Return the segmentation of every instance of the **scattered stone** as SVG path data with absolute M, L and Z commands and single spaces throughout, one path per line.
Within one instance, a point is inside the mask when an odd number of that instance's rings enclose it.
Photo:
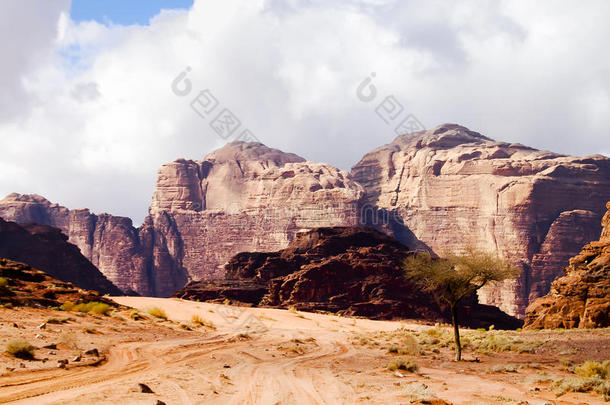
M 85 355 L 89 355 L 97 357 L 99 357 L 99 352 L 97 348 L 93 348 L 93 349 L 88 350 L 84 352 Z
M 396 371 L 395 370 L 394 375 L 398 377 L 403 378 L 405 377 L 405 375 L 398 371 Z
M 58 361 L 58 368 L 66 369 L 64 368 L 66 368 L 68 363 L 69 363 L 67 359 L 61 359 L 59 360 Z
M 222 367 L 225 368 L 231 368 L 231 366 L 227 364 L 226 364 Z
M 50 350 L 49 355 L 55 355 L 58 354 L 54 351 L 51 351 Z
M 26 368 L 26 365 L 24 363 L 20 363 L 20 368 Z
M 140 392 L 145 393 L 154 393 L 154 391 L 147 385 L 143 383 L 138 383 L 138 385 Z
M 19 328 L 19 325 L 17 323 L 13 323 L 12 326 L 15 328 Z
M 156 403 L 156 405 L 166 405 L 166 403 L 160 400 L 157 400 Z
M 40 334 L 36 334 L 35 337 L 35 338 L 39 339 L 43 339 L 44 337 L 44 336 Z
M 75 357 L 74 357 L 72 361 L 75 362 L 80 362 L 81 360 L 82 359 L 80 355 L 79 355 Z
M 51 343 L 53 344 L 49 344 L 42 347 L 45 349 L 51 349 L 56 350 L 57 348 L 56 344 L 55 343 Z
M 43 323 L 37 326 L 37 329 L 46 329 L 46 322 Z

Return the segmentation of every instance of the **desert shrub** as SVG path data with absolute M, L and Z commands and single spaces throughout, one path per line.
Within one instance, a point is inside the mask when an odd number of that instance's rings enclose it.
M 143 319 L 145 319 L 144 318 L 137 309 L 132 309 L 129 315 L 131 319 L 137 321 Z
M 7 279 L 3 277 L 0 277 L 0 287 L 7 287 L 9 283 Z
M 94 328 L 87 327 L 83 327 L 83 332 L 89 334 L 96 334 L 98 333 L 96 329 Z
M 181 328 L 181 329 L 189 331 L 192 331 L 192 329 L 189 325 L 182 323 L 178 326 Z
M 167 316 L 165 312 L 165 311 L 158 307 L 154 307 L 147 309 L 147 313 L 155 317 L 160 319 L 167 320 Z
M 597 362 L 593 361 L 586 361 L 581 365 L 575 368 L 574 371 L 575 374 L 581 377 L 587 378 L 596 377 L 603 379 L 610 377 L 610 360 L 607 360 L 602 363 Z
M 606 401 L 610 400 L 610 359 L 601 363 L 593 361 L 586 361 L 582 364 L 573 370 L 577 377 L 562 379 L 554 382 L 553 386 L 558 389 L 557 395 L 560 396 L 568 392 L 588 392 L 593 391 L 602 395 Z
M 93 303 L 96 304 L 91 307 L 90 312 L 95 314 L 102 315 L 108 315 L 108 314 L 111 310 L 111 306 L 105 303 L 101 303 L 97 302 L 99 303 Z
M 6 348 L 6 352 L 14 357 L 22 359 L 32 359 L 34 356 L 35 347 L 28 342 L 19 338 L 18 340 L 13 340 L 8 342 Z
M 205 320 L 205 319 L 198 315 L 193 315 L 190 322 L 197 326 L 202 326 L 213 330 L 217 329 L 213 322 Z
M 391 371 L 402 370 L 410 372 L 416 372 L 418 368 L 417 364 L 413 360 L 409 359 L 394 359 L 388 363 L 387 368 Z
M 108 304 L 96 301 L 93 301 L 85 303 L 81 303 L 75 304 L 69 301 L 67 301 L 62 304 L 61 309 L 65 311 L 70 311 L 82 313 L 91 313 L 101 315 L 106 315 L 110 312 L 111 308 Z
M 410 335 L 406 335 L 402 340 L 401 344 L 393 344 L 389 346 L 388 351 L 390 353 L 401 355 L 414 355 L 419 353 L 419 349 L 417 341 L 414 337 Z
M 65 301 L 61 306 L 61 310 L 66 311 L 72 311 L 74 307 L 75 304 L 73 302 L 69 301 Z

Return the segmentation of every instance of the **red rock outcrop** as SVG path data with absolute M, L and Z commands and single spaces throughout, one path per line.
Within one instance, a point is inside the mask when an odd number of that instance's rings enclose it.
M 91 290 L 84 290 L 80 287 L 68 282 L 50 276 L 44 272 L 29 265 L 4 258 L 0 258 L 0 276 L 7 281 L 7 285 L 0 285 L 0 305 L 10 304 L 14 306 L 47 307 L 57 307 L 67 301 L 75 303 L 86 302 L 103 302 L 112 307 L 118 306 L 115 302 L 100 295 L 99 291 Z
M 565 269 L 566 275 L 554 281 L 551 286 L 551 291 L 545 296 L 536 300 L 527 308 L 525 327 L 532 329 L 547 328 L 585 328 L 610 327 L 610 201 L 607 205 L 608 211 L 602 221 L 603 230 L 599 241 L 595 241 L 584 246 L 580 254 L 570 259 L 569 266 Z
M 73 283 L 79 287 L 98 291 L 105 294 L 122 295 L 123 293 L 104 276 L 93 264 L 84 257 L 76 246 L 67 242 L 67 238 L 59 229 L 43 225 L 27 224 L 21 226 L 13 222 L 6 222 L 0 218 L 0 258 L 9 259 L 24 263 L 44 271 L 59 280 Z
M 529 301 L 547 292 L 549 283 L 558 276 L 570 257 L 576 254 L 587 240 L 599 234 L 599 224 L 605 203 L 610 197 L 610 159 L 600 155 L 577 158 L 537 150 L 518 144 L 498 142 L 458 125 L 446 124 L 429 130 L 397 137 L 394 141 L 367 154 L 352 168 L 352 177 L 364 187 L 366 203 L 389 211 L 422 242 L 438 254 L 460 251 L 469 246 L 497 252 L 524 268 L 520 280 L 505 283 L 502 287 L 486 288 L 479 293 L 482 302 L 498 306 L 509 313 L 522 316 Z
M 433 294 L 423 292 L 406 280 L 401 266 L 405 258 L 410 253 L 407 247 L 383 233 L 367 227 L 336 227 L 332 228 L 319 228 L 301 233 L 284 250 L 268 253 L 241 253 L 233 257 L 226 265 L 226 280 L 192 282 L 175 294 L 178 298 L 218 301 L 228 299 L 254 305 L 286 308 L 291 306 L 301 310 L 312 311 L 320 310 L 379 319 L 406 318 L 425 319 L 431 321 L 447 321 L 449 316 L 446 308 L 440 306 Z M 465 324 L 476 327 L 487 327 L 492 324 L 502 328 L 516 328 L 521 324 L 518 320 L 503 313 L 494 307 L 479 305 L 474 295 L 465 300 L 461 314 Z

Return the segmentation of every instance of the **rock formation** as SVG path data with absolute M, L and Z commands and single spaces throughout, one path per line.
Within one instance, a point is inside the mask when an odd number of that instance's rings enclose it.
M 527 309 L 525 327 L 532 329 L 547 328 L 579 328 L 610 327 L 610 201 L 607 205 L 608 211 L 602 221 L 603 230 L 600 239 L 584 246 L 580 254 L 569 260 L 569 266 L 565 269 L 566 275 L 553 282 L 549 294 L 534 301 Z
M 234 142 L 210 154 L 202 161 L 180 159 L 161 167 L 148 216 L 139 229 L 133 227 L 130 219 L 103 214 L 98 216 L 86 210 L 69 210 L 38 196 L 11 194 L 0 202 L 0 217 L 20 222 L 35 222 L 60 228 L 107 277 L 122 289 L 135 291 L 143 295 L 169 296 L 189 280 L 224 278 L 223 264 L 238 252 L 259 250 L 270 251 L 284 248 L 300 230 L 321 226 L 349 226 L 358 224 L 358 204 L 363 194 L 362 187 L 353 181 L 347 173 L 326 164 L 309 162 L 295 155 L 269 148 L 259 143 Z
M 180 298 L 219 301 L 226 299 L 256 305 L 287 308 L 291 306 L 306 311 L 322 310 L 348 315 L 364 316 L 377 319 L 406 318 L 416 318 L 434 321 L 448 321 L 447 309 L 440 306 L 433 295 L 423 292 L 405 279 L 401 264 L 410 251 L 407 247 L 383 233 L 367 227 L 336 227 L 332 228 L 319 228 L 301 233 L 284 250 L 268 253 L 241 253 L 233 257 L 226 266 L 226 280 L 192 282 L 174 294 Z M 495 308 L 478 304 L 474 295 L 465 301 L 462 318 L 469 326 L 486 327 L 494 323 L 496 327 L 513 328 L 520 326 L 520 322 Z
M 140 238 L 138 230 L 133 227 L 130 219 L 106 214 L 96 215 L 85 209 L 70 210 L 57 204 L 53 204 L 41 196 L 35 195 L 21 195 L 12 193 L 0 201 L 0 217 L 20 224 L 35 223 L 46 225 L 57 228 L 64 234 L 68 236 L 68 241 L 78 247 L 83 255 L 109 279 L 124 292 L 135 291 L 144 295 L 152 295 L 154 291 L 148 273 L 150 259 L 148 254 L 149 248 L 141 243 L 141 238 L 145 244 L 150 244 L 152 239 L 149 232 L 142 232 L 144 237 Z
M 414 249 L 430 249 L 439 254 L 458 251 L 470 246 L 499 252 L 524 269 L 521 278 L 498 287 L 483 289 L 480 294 L 482 302 L 499 306 L 507 312 L 522 316 L 529 301 L 548 292 L 550 284 L 585 243 L 599 235 L 603 206 L 610 197 L 610 159 L 599 155 L 577 158 L 536 150 L 522 145 L 497 142 L 458 125 L 446 124 L 430 130 L 397 137 L 394 141 L 367 154 L 352 170 L 351 175 L 326 164 L 309 162 L 295 155 L 268 148 L 259 143 L 234 142 L 208 155 L 201 161 L 180 159 L 161 167 L 148 216 L 140 228 L 135 229 L 129 219 L 105 214 L 95 215 L 84 209 L 69 210 L 38 196 L 10 195 L 0 202 L 0 217 L 21 223 L 32 222 L 50 225 L 61 229 L 89 260 L 120 288 L 146 295 L 168 296 L 191 280 L 224 279 L 224 265 L 235 253 L 253 251 L 277 251 L 286 247 L 299 231 L 320 227 L 367 225 L 376 227 Z
M 10 304 L 14 306 L 49 307 L 56 307 L 67 301 L 74 303 L 87 302 L 103 302 L 114 308 L 118 305 L 112 301 L 104 297 L 97 291 L 85 290 L 68 282 L 64 282 L 50 276 L 44 272 L 29 265 L 4 258 L 0 258 L 0 275 L 5 281 L 6 285 L 0 285 L 0 305 Z
M 13 222 L 6 222 L 0 218 L 0 257 L 25 263 L 36 268 L 44 271 L 53 277 L 62 281 L 73 283 L 79 287 L 98 291 L 105 294 L 122 295 L 123 293 L 114 285 L 93 265 L 82 255 L 77 247 L 67 242 L 67 238 L 59 229 L 42 225 L 28 224 L 21 226 Z
M 497 252 L 523 268 L 520 280 L 504 283 L 502 287 L 486 288 L 479 293 L 482 302 L 498 306 L 509 313 L 522 316 L 529 301 L 547 292 L 550 282 L 559 276 L 569 257 L 575 255 L 586 242 L 599 234 L 599 224 L 605 203 L 610 197 L 610 159 L 599 155 L 577 158 L 537 150 L 521 145 L 495 141 L 458 125 L 446 124 L 429 130 L 397 137 L 394 141 L 367 154 L 352 168 L 352 177 L 365 188 L 365 203 L 387 210 L 419 239 L 436 253 L 459 251 L 469 246 Z

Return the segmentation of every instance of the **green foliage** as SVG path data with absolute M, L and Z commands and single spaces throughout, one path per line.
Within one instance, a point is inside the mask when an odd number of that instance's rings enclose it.
M 3 277 L 0 277 L 0 288 L 5 287 L 7 287 L 9 283 L 7 279 Z
M 429 252 L 416 253 L 408 257 L 404 263 L 405 274 L 407 278 L 425 290 L 433 293 L 449 305 L 451 312 L 457 361 L 461 360 L 461 346 L 457 315 L 457 309 L 460 302 L 463 298 L 472 294 L 490 282 L 498 282 L 516 277 L 520 272 L 506 260 L 500 258 L 493 253 L 480 251 L 470 248 L 462 255 L 448 254 L 445 259 L 433 258 Z
M 13 340 L 8 343 L 6 347 L 6 352 L 14 357 L 22 359 L 33 359 L 34 355 L 35 347 L 28 342 L 19 338 L 18 340 Z
M 519 274 L 519 270 L 506 261 L 489 252 L 478 251 L 470 248 L 466 250 L 466 254 L 458 255 L 451 254 L 442 259 L 433 257 L 427 252 L 420 252 L 408 257 L 405 262 L 404 266 L 407 278 L 429 291 L 438 293 L 440 297 L 450 305 L 455 305 L 463 298 L 475 292 L 490 282 L 496 282 L 514 278 Z
M 147 313 L 155 317 L 160 319 L 167 320 L 167 316 L 165 312 L 165 311 L 158 307 L 154 307 L 147 309 Z

